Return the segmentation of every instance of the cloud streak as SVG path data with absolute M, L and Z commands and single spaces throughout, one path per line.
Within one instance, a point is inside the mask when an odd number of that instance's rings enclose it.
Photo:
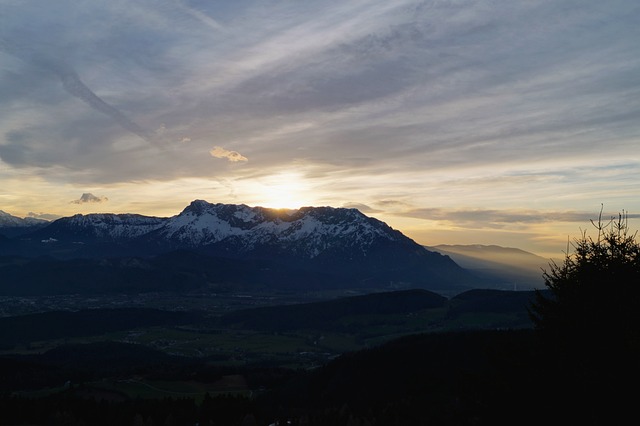
M 60 218 L 62 216 L 47 213 L 37 212 L 28 212 L 27 217 L 38 219 L 46 220 L 48 221 L 52 221 Z
M 92 108 L 106 115 L 112 119 L 123 128 L 149 142 L 153 142 L 152 134 L 144 129 L 129 118 L 119 110 L 106 102 L 98 96 L 85 85 L 74 71 L 69 69 L 58 69 L 56 73 L 58 74 L 63 86 L 68 93 L 84 102 Z
M 438 208 L 420 208 L 405 211 L 397 214 L 409 217 L 435 221 L 446 222 L 461 227 L 474 227 L 483 228 L 487 227 L 500 228 L 510 224 L 538 224 L 564 222 L 575 223 L 588 223 L 592 220 L 597 220 L 597 216 L 593 212 L 533 210 L 505 209 L 501 210 L 481 209 L 459 210 L 453 210 Z M 603 214 L 603 219 L 618 217 L 617 213 Z M 640 214 L 629 214 L 627 218 L 632 219 L 640 218 Z
M 5 40 L 0 40 L 0 50 L 54 74 L 59 78 L 64 89 L 71 95 L 79 99 L 95 110 L 109 117 L 124 129 L 149 142 L 153 141 L 152 137 L 152 133 L 147 131 L 125 115 L 123 112 L 106 102 L 92 91 L 80 78 L 72 68 L 66 64 L 56 59 L 52 59 L 47 53 L 39 52 L 38 49 L 31 46 L 22 46 L 17 43 L 12 43 Z

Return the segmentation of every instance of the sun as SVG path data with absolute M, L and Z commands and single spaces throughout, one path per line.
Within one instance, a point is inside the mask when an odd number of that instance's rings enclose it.
M 283 172 L 263 178 L 256 186 L 255 190 L 256 192 L 255 196 L 258 205 L 269 208 L 284 209 L 295 209 L 312 204 L 308 185 L 300 174 L 292 172 Z

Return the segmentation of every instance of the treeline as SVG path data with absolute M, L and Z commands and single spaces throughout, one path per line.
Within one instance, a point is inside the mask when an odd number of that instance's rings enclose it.
M 186 398 L 155 400 L 115 398 L 110 394 L 103 399 L 98 391 L 73 383 L 63 392 L 42 398 L 21 398 L 5 393 L 0 408 L 5 415 L 0 424 L 111 425 L 167 425 L 171 424 L 266 425 L 274 422 L 338 426 L 360 424 L 488 424 L 526 408 L 533 394 L 528 388 L 540 374 L 535 362 L 537 353 L 535 336 L 532 331 L 478 332 L 425 334 L 406 337 L 372 349 L 346 354 L 316 370 L 296 372 L 281 370 L 229 368 L 223 370 L 200 363 L 189 364 L 187 360 L 163 358 L 142 348 L 108 347 L 93 344 L 86 348 L 70 347 L 57 358 L 56 365 L 69 368 L 71 364 L 82 365 L 82 359 L 89 359 L 98 352 L 124 352 L 120 358 L 97 357 L 104 363 L 85 366 L 98 368 L 90 379 L 95 380 L 101 375 L 121 375 L 144 374 L 147 378 L 211 381 L 232 371 L 246 375 L 252 389 L 258 390 L 252 398 L 224 396 L 208 397 L 201 403 Z M 64 355 L 84 351 L 85 355 L 63 364 Z M 146 364 L 140 364 L 140 354 L 150 357 Z M 114 369 L 114 365 L 122 365 L 120 370 Z
M 78 396 L 82 389 L 76 389 L 63 394 L 54 395 L 37 399 L 30 399 L 12 396 L 0 396 L 1 425 L 48 425 L 85 426 L 160 426 L 207 425 L 258 425 L 252 412 L 254 403 L 247 398 L 228 395 L 214 397 L 206 396 L 203 402 L 199 404 L 189 398 L 140 399 L 121 401 L 99 400 Z
M 575 424 L 615 424 L 621 415 L 632 411 L 634 394 L 628 390 L 631 378 L 592 382 L 608 368 L 603 365 L 589 377 L 580 376 L 553 357 L 533 330 L 514 331 L 475 331 L 452 333 L 431 333 L 405 337 L 372 349 L 346 354 L 315 370 L 303 371 L 216 367 L 201 361 L 191 363 L 186 360 L 167 359 L 142 363 L 138 355 L 127 358 L 88 366 L 97 368 L 83 385 L 73 382 L 63 391 L 39 398 L 21 396 L 7 388 L 0 392 L 0 425 L 203 425 L 267 425 L 279 420 L 280 424 L 345 426 L 358 425 L 463 425 L 544 424 L 553 421 Z M 127 377 L 142 375 L 148 379 L 214 381 L 229 373 L 244 374 L 253 392 L 251 397 L 225 396 L 207 396 L 203 402 L 192 398 L 153 399 L 132 399 L 124 395 L 102 394 L 88 383 L 103 375 Z M 110 363 L 132 363 L 126 368 L 116 369 Z M 104 351 L 110 348 L 94 346 L 93 351 Z M 58 374 L 58 384 L 66 376 Z M 33 374 L 47 373 L 45 368 Z
M 213 383 L 228 375 L 243 375 L 249 387 L 253 389 L 277 387 L 292 376 L 295 372 L 287 369 L 262 366 L 230 366 L 217 364 L 213 358 L 193 358 L 170 355 L 160 351 L 141 345 L 116 342 L 97 342 L 86 344 L 67 344 L 37 355 L 21 355 L 17 354 L 0 356 L 0 394 L 12 394 L 18 391 L 32 391 L 50 388 L 59 388 L 65 383 L 76 385 L 99 381 L 103 379 L 119 379 L 126 380 L 134 377 L 172 382 L 190 380 L 206 383 Z
M 5 388 L 0 394 L 0 425 L 194 425 L 267 425 L 281 420 L 281 424 L 346 426 L 357 425 L 456 425 L 543 424 L 552 420 L 572 424 L 614 424 L 621 414 L 629 412 L 634 393 L 617 385 L 630 380 L 602 382 L 602 388 L 594 387 L 587 377 L 578 376 L 553 357 L 533 329 L 516 331 L 483 331 L 421 334 L 402 338 L 372 349 L 346 354 L 316 370 L 299 371 L 234 367 L 219 368 L 202 361 L 190 364 L 185 360 L 166 359 L 144 364 L 135 356 L 130 367 L 117 370 L 103 357 L 104 367 L 93 372 L 92 381 L 104 374 L 126 377 L 142 375 L 148 379 L 214 381 L 226 373 L 244 374 L 253 392 L 251 397 L 208 396 L 203 403 L 191 398 L 157 399 L 132 399 L 124 395 L 101 394 L 99 389 L 72 382 L 68 389 L 41 398 L 21 397 Z M 115 365 L 124 360 L 111 359 Z M 94 351 L 107 349 L 95 346 Z

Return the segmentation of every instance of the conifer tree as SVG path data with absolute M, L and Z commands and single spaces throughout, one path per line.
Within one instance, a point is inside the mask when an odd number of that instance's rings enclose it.
M 609 400 L 607 414 L 629 405 L 624 403 L 627 387 L 637 384 L 640 359 L 640 245 L 637 239 L 637 232 L 631 232 L 628 225 L 628 214 L 624 212 L 608 221 L 602 221 L 602 212 L 598 220 L 591 222 L 597 232 L 597 237 L 593 238 L 583 231 L 581 237 L 573 241 L 572 252 L 568 251 L 562 264 L 550 263 L 550 270 L 544 273 L 545 282 L 548 292 L 538 291 L 535 300 L 530 309 L 531 316 L 544 348 L 544 361 L 552 373 L 557 392 L 563 392 L 574 397 L 580 396 L 583 400 L 579 406 L 588 408 L 594 413 L 604 413 L 604 401 Z
M 574 240 L 574 253 L 567 253 L 563 263 L 559 265 L 552 263 L 549 271 L 544 274 L 546 287 L 551 291 L 551 298 L 538 291 L 536 300 L 531 310 L 532 318 L 537 329 L 545 333 L 545 337 L 551 338 L 564 346 L 568 343 L 574 344 L 584 339 L 591 341 L 596 338 L 622 349 L 630 349 L 638 344 L 640 334 L 640 245 L 636 239 L 637 232 L 631 233 L 628 226 L 628 218 L 626 213 L 621 213 L 618 218 L 603 224 L 601 215 L 597 222 L 591 221 L 597 232 L 597 238 L 592 238 L 583 232 L 581 238 Z

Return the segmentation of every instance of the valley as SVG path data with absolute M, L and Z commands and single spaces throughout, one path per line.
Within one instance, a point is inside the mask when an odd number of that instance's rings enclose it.
M 58 298 L 58 303 L 65 302 L 66 310 L 58 310 L 62 305 L 48 305 L 51 311 L 0 317 L 0 337 L 2 353 L 39 354 L 63 345 L 109 341 L 141 345 L 172 355 L 201 358 L 211 358 L 224 365 L 264 365 L 306 368 L 321 364 L 342 353 L 372 347 L 401 336 L 417 333 L 472 330 L 527 329 L 532 326 L 526 309 L 534 293 L 486 290 L 465 292 L 451 299 L 423 290 L 374 293 L 312 302 L 288 297 L 288 304 L 279 298 L 227 297 L 160 297 L 156 295 L 125 307 L 122 298 L 102 299 L 100 307 L 72 309 L 87 300 Z M 172 310 L 165 309 L 172 300 Z M 97 304 L 100 299 L 92 298 L 92 303 Z

